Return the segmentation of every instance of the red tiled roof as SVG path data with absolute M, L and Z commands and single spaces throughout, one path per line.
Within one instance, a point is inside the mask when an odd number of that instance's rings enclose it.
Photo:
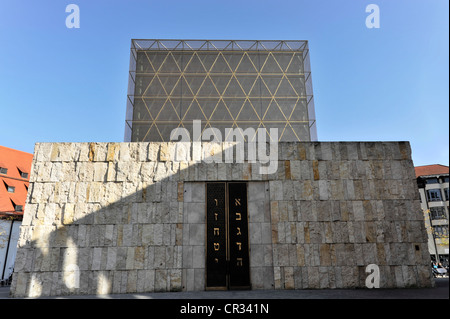
M 449 166 L 446 166 L 438 164 L 434 164 L 432 165 L 419 166 L 415 167 L 415 169 L 416 177 L 423 176 L 434 175 L 449 174 Z
M 27 190 L 29 183 L 29 178 L 31 171 L 31 167 L 33 154 L 28 153 L 0 146 L 0 168 L 6 168 L 7 170 L 6 174 L 0 174 L 0 214 L 4 214 L 23 215 L 23 212 L 15 212 L 15 205 L 19 205 L 24 207 L 27 195 Z M 23 178 L 19 172 L 28 173 L 28 178 Z M 8 192 L 7 186 L 14 187 L 14 192 Z

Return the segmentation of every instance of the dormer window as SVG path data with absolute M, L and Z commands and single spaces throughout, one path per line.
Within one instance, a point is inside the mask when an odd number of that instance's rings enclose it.
M 16 192 L 15 191 L 15 187 L 13 186 L 8 185 L 4 180 L 3 183 L 5 186 L 7 190 L 7 192 L 12 193 Z
M 20 176 L 24 179 L 28 179 L 28 173 L 21 171 L 23 170 L 18 169 Z
M 16 203 L 11 199 L 10 199 L 12 204 L 14 208 L 14 211 L 17 212 L 23 212 L 23 205 L 16 205 Z
M 0 168 L 0 174 L 5 174 L 6 176 L 8 169 L 7 168 L 1 167 Z

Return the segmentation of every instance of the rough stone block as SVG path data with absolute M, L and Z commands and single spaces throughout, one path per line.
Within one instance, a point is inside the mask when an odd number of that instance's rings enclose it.
M 279 200 L 283 200 L 283 183 L 280 181 L 271 181 L 269 182 L 270 196 L 270 200 L 274 200 L 275 201 Z

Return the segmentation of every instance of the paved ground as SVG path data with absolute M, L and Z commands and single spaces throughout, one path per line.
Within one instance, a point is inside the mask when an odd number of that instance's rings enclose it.
M 129 294 L 97 295 L 51 297 L 45 299 L 449 299 L 449 278 L 440 278 L 436 280 L 436 288 L 414 289 L 334 289 L 312 290 L 259 290 L 237 291 L 212 291 L 190 292 L 150 293 Z M 0 299 L 9 299 L 9 287 L 0 287 Z

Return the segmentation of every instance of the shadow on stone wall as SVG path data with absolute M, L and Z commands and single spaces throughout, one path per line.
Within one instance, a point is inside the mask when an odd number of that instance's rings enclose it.
M 125 293 L 153 291 L 179 291 L 183 289 L 182 276 L 183 271 L 183 246 L 201 246 L 204 251 L 205 237 L 204 221 L 195 226 L 189 223 L 189 212 L 183 213 L 185 191 L 184 182 L 194 182 L 210 180 L 251 180 L 250 170 L 244 171 L 239 164 L 194 162 L 179 161 L 190 157 L 191 148 L 177 148 L 174 143 L 42 143 L 36 145 L 31 182 L 15 266 L 11 295 L 34 297 L 52 295 Z M 222 156 L 222 144 L 207 149 L 211 156 Z M 203 266 L 193 269 L 198 277 L 205 277 L 203 260 Z M 225 143 L 229 149 L 235 143 Z M 249 170 L 251 164 L 241 164 Z
M 366 143 L 366 151 L 356 143 L 284 143 L 279 150 L 278 172 L 271 175 L 259 175 L 259 163 L 200 163 L 174 162 L 170 160 L 190 155 L 177 150 L 174 143 L 37 143 L 25 214 L 21 230 L 11 293 L 12 297 L 81 294 L 99 294 L 186 290 L 187 281 L 205 277 L 204 261 L 192 261 L 193 250 L 185 247 L 205 247 L 205 224 L 189 223 L 189 210 L 184 208 L 186 191 L 184 182 L 280 180 L 293 187 L 289 196 L 282 186 L 281 195 L 276 195 L 278 184 L 271 185 L 271 206 L 271 226 L 273 253 L 269 255 L 274 271 L 275 288 L 338 288 L 363 287 L 367 274 L 363 271 L 368 263 L 378 263 L 387 276 L 382 279 L 382 287 L 405 286 L 431 286 L 426 238 L 420 212 L 410 211 L 417 206 L 417 195 L 411 185 L 414 180 L 408 144 L 388 143 Z M 323 202 L 332 199 L 336 202 L 359 201 L 375 205 L 370 219 L 359 216 L 356 208 L 350 207 L 344 211 L 341 205 L 336 216 L 327 211 L 323 220 L 304 219 L 299 204 L 284 214 L 278 211 L 278 202 L 301 202 L 312 201 Z M 342 178 L 368 178 L 368 173 L 373 181 L 367 188 L 373 190 L 378 198 L 364 199 L 364 190 L 351 190 Z M 348 221 L 358 223 L 361 232 L 369 232 L 357 249 L 350 237 Z M 387 217 L 375 208 L 376 203 L 395 198 L 394 206 L 395 216 Z M 398 180 L 396 193 L 375 183 L 376 178 L 385 179 L 389 175 L 393 180 Z M 325 199 L 321 179 L 339 181 L 342 194 L 335 194 L 330 181 Z M 399 167 L 388 172 L 383 159 L 394 160 Z M 226 143 L 208 151 L 211 156 L 223 153 L 222 147 L 231 147 Z M 357 162 L 364 159 L 370 167 L 363 174 Z M 348 162 L 342 167 L 334 167 L 333 158 Z M 366 248 L 373 252 L 359 260 L 356 254 L 365 252 Z M 331 227 L 339 222 L 343 232 Z M 392 154 L 386 156 L 385 149 L 393 149 Z M 288 258 L 278 258 L 284 251 Z M 308 232 L 308 240 L 300 228 Z M 328 280 L 324 283 L 322 277 L 325 273 Z M 367 230 L 371 223 L 375 229 Z M 334 234 L 327 238 L 328 230 Z M 205 287 L 193 287 L 201 291 Z M 376 159 L 370 164 L 371 156 Z

